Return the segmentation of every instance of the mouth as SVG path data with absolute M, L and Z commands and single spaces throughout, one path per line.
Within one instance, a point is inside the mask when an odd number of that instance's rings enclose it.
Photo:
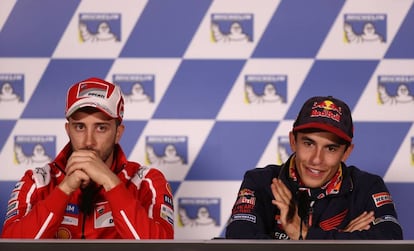
M 307 167 L 306 169 L 310 175 L 317 177 L 321 176 L 324 172 L 324 171 L 319 170 Z

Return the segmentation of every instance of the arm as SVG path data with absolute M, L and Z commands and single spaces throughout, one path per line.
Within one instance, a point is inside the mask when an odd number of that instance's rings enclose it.
M 132 184 L 127 187 L 124 182 L 119 183 L 116 187 L 106 192 L 106 198 L 109 202 L 111 206 L 116 229 L 122 238 L 147 239 L 173 239 L 174 235 L 173 222 L 174 215 L 172 195 L 168 188 L 168 184 L 161 172 L 156 169 L 150 169 L 141 167 L 140 171 L 132 179 Z
M 67 164 L 66 171 L 69 176 L 79 174 L 79 179 L 77 179 L 75 184 L 82 186 L 87 185 L 91 179 L 98 184 L 103 186 L 106 192 L 105 196 L 111 206 L 116 230 L 121 237 L 127 239 L 173 239 L 173 219 L 174 215 L 172 197 L 171 191 L 168 190 L 168 184 L 162 173 L 156 169 L 150 169 L 129 163 L 127 167 L 117 176 L 102 160 L 94 151 L 84 150 L 79 150 L 72 153 Z
M 264 189 L 264 186 L 269 186 L 268 178 L 264 179 L 264 177 L 271 177 L 272 174 L 263 170 L 253 170 L 245 173 L 244 178 L 240 187 L 236 201 L 232 209 L 230 220 L 226 228 L 226 239 L 270 239 L 274 236 L 273 229 L 275 222 L 274 213 L 273 211 L 274 207 L 270 202 L 271 200 L 270 193 L 268 197 Z M 284 234 L 282 234 L 276 238 L 284 239 L 285 238 Z
M 368 191 L 359 190 L 354 192 L 358 193 L 355 204 L 361 207 L 354 211 L 362 212 L 358 215 L 352 215 L 350 216 L 353 220 L 349 222 L 345 228 L 337 230 L 325 231 L 316 226 L 309 228 L 307 239 L 312 239 L 374 239 L 382 240 L 395 239 L 403 240 L 403 235 L 401 227 L 398 222 L 397 215 L 394 204 L 382 179 L 378 177 L 374 183 L 370 183 L 366 186 L 370 188 Z M 369 222 L 368 226 L 363 226 L 364 222 L 369 216 L 369 212 L 373 212 L 374 220 Z
M 28 238 L 32 239 L 49 238 L 53 238 L 56 231 L 62 220 L 69 198 L 66 194 L 59 189 L 49 186 L 50 176 L 47 167 L 36 169 L 41 171 L 35 172 L 28 170 L 22 178 L 16 185 L 11 194 L 8 204 L 9 209 L 7 213 L 3 228 L 2 238 Z

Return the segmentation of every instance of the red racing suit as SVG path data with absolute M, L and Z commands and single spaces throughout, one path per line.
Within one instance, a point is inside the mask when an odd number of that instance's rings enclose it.
M 70 144 L 67 144 L 53 162 L 43 167 L 27 170 L 22 178 L 15 186 L 10 197 L 2 234 L 2 238 L 19 238 L 42 239 L 48 238 L 69 239 L 77 239 L 81 238 L 92 239 L 173 239 L 174 235 L 173 220 L 174 210 L 171 189 L 163 174 L 159 170 L 141 166 L 137 163 L 128 161 L 120 146 L 116 145 L 114 153 L 114 162 L 111 168 L 121 181 L 118 185 L 109 191 L 105 191 L 102 186 L 96 186 L 90 189 L 88 194 L 83 190 L 79 189 L 69 196 L 56 186 L 64 179 L 67 160 L 72 152 Z

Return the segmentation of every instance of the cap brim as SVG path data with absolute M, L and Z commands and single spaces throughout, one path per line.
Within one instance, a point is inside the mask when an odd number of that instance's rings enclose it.
M 100 111 L 110 118 L 117 119 L 119 118 L 115 117 L 114 117 L 106 111 L 106 110 L 95 103 L 93 102 L 84 103 L 79 105 L 75 105 L 71 107 L 66 114 L 66 118 L 68 118 L 74 114 L 77 111 L 82 108 L 89 107 L 94 108 Z
M 294 133 L 296 131 L 300 131 L 306 129 L 320 129 L 324 131 L 330 132 L 336 135 L 342 139 L 346 140 L 348 142 L 352 142 L 352 138 L 351 138 L 345 133 L 336 127 L 324 123 L 312 122 L 313 123 L 309 123 L 294 127 L 293 129 Z

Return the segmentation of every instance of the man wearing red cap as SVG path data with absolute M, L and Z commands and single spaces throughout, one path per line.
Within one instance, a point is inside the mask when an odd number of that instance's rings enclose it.
M 283 165 L 268 165 L 262 168 L 256 168 L 246 172 L 237 197 L 226 231 L 226 239 L 279 239 L 283 240 L 316 239 L 403 239 L 403 234 L 391 196 L 382 178 L 376 175 L 365 172 L 354 166 L 348 166 L 344 163 L 353 150 L 353 123 L 350 109 L 344 102 L 331 96 L 311 98 L 304 103 L 294 123 L 293 128 L 289 135 L 290 145 L 293 153 Z
M 157 169 L 144 167 L 137 163 L 128 161 L 119 143 L 125 127 L 122 123 L 124 108 L 124 102 L 122 92 L 118 86 L 97 78 L 90 78 L 75 84 L 68 91 L 66 103 L 66 121 L 65 128 L 70 141 L 57 156 L 54 161 L 43 167 L 37 167 L 32 170 L 28 170 L 16 185 L 9 201 L 9 207 L 3 229 L 2 238 L 58 239 L 120 239 L 174 239 L 173 222 L 173 201 L 170 187 L 163 174 Z

